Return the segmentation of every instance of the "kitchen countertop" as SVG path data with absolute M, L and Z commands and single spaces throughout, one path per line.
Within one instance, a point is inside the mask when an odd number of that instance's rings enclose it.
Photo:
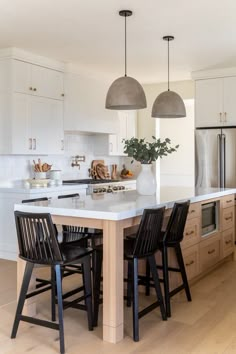
M 3 183 L 0 183 L 0 193 L 34 193 L 49 192 L 53 192 L 80 189 L 86 189 L 88 186 L 88 184 L 66 184 L 56 185 L 45 187 L 36 187 L 30 186 L 30 184 L 29 183 L 19 182 L 13 183 L 15 182 L 7 182 Z M 122 179 L 118 181 L 117 182 L 117 183 L 122 184 L 122 183 L 126 185 L 131 184 L 132 184 L 137 181 L 134 179 Z M 99 181 L 98 179 L 98 183 L 99 185 Z
M 144 208 L 150 208 L 164 205 L 168 208 L 172 207 L 175 201 L 179 201 L 189 199 L 191 203 L 224 196 L 225 195 L 236 193 L 236 188 L 232 189 L 207 188 L 205 189 L 196 189 L 189 187 L 168 187 L 167 186 L 160 188 L 159 195 L 149 196 L 141 196 L 135 191 L 120 192 L 107 194 L 91 195 L 78 198 L 63 199 L 59 200 L 53 199 L 49 201 L 25 204 L 15 204 L 15 210 L 41 212 L 48 212 L 56 215 L 78 217 L 109 220 L 121 220 L 141 215 L 143 212 Z

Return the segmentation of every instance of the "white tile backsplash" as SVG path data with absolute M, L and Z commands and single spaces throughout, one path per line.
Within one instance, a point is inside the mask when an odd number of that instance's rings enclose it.
M 125 158 L 123 158 L 112 156 L 95 156 L 94 152 L 93 135 L 71 134 L 67 134 L 65 137 L 65 152 L 63 156 L 55 155 L 39 156 L 33 155 L 32 156 L 26 155 L 0 155 L 0 181 L 13 181 L 31 178 L 33 177 L 33 160 L 40 158 L 42 162 L 46 162 L 53 165 L 51 169 L 58 169 L 62 170 L 62 175 L 63 179 L 89 178 L 88 168 L 90 168 L 92 160 L 96 159 L 104 159 L 106 165 L 108 165 L 111 173 L 111 164 L 118 164 L 118 170 L 120 171 Z M 80 169 L 77 167 L 71 167 L 72 158 L 71 157 L 76 155 L 85 155 L 86 158 L 85 162 L 80 162 Z

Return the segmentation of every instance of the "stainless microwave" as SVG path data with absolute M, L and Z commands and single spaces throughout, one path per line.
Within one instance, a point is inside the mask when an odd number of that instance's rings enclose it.
M 218 202 L 208 202 L 210 203 L 202 204 L 201 212 L 202 210 L 202 236 L 205 236 L 215 231 L 217 231 L 218 227 Z

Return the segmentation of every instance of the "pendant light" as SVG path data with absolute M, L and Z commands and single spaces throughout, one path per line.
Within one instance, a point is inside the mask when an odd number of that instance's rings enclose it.
M 186 117 L 186 111 L 184 103 L 181 97 L 175 92 L 170 90 L 169 87 L 169 42 L 175 39 L 174 38 L 173 36 L 165 36 L 164 35 L 163 40 L 168 41 L 168 90 L 163 92 L 159 95 L 157 97 L 153 105 L 152 110 L 152 117 L 159 118 L 177 118 Z
M 107 109 L 116 110 L 134 110 L 146 108 L 147 104 L 145 94 L 143 89 L 139 82 L 135 79 L 131 77 L 127 76 L 127 43 L 126 22 L 126 18 L 132 15 L 132 11 L 128 10 L 121 10 L 119 13 L 120 16 L 125 17 L 125 75 L 115 80 L 111 85 L 107 93 L 106 99 L 106 103 L 105 105 Z

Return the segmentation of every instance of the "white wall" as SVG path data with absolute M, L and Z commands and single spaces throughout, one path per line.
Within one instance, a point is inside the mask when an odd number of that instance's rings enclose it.
M 147 109 L 138 111 L 138 137 L 143 138 L 145 137 L 147 141 L 151 141 L 153 135 L 162 139 L 169 137 L 174 145 L 180 144 L 180 147 L 177 152 L 162 159 L 156 163 L 156 176 L 160 186 L 165 185 L 181 185 L 194 186 L 194 111 L 193 107 L 194 91 L 194 82 L 190 80 L 186 81 L 172 82 L 170 84 L 170 89 L 178 93 L 186 101 L 186 105 L 188 118 L 172 119 L 160 119 L 151 117 L 152 106 L 156 98 L 159 94 L 167 89 L 167 84 L 165 83 L 143 85 L 147 100 Z M 139 169 L 137 165 L 135 169 Z
M 186 108 L 186 118 L 172 119 L 162 119 L 160 126 L 160 138 L 164 140 L 167 137 L 171 139 L 172 145 L 180 145 L 176 152 L 174 152 L 165 157 L 160 160 L 160 185 L 175 186 L 194 186 L 194 115 L 194 99 L 184 100 Z

